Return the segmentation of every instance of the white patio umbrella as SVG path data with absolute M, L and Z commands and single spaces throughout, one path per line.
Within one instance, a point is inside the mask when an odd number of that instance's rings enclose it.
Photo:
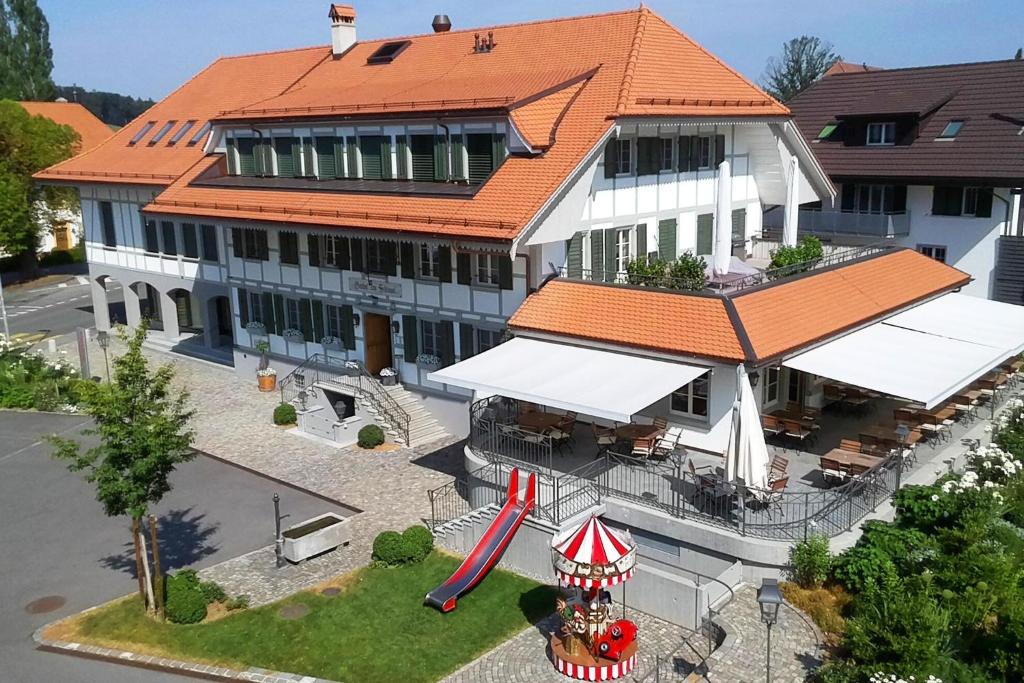
M 799 197 L 799 161 L 797 157 L 793 156 L 790 163 L 787 188 L 787 197 L 785 207 L 783 240 L 783 244 L 787 246 L 796 246 L 798 235 Z
M 741 481 L 749 488 L 767 489 L 770 459 L 761 424 L 760 414 L 749 378 L 743 365 L 738 365 L 737 370 L 737 392 L 738 398 L 733 407 L 733 427 L 730 437 L 725 466 L 726 479 L 731 482 Z

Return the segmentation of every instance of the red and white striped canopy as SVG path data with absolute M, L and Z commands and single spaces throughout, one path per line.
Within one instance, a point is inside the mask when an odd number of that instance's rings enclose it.
M 612 586 L 631 577 L 636 559 L 636 547 L 632 539 L 610 529 L 598 518 L 593 515 L 576 530 L 565 536 L 555 539 L 553 543 L 553 561 L 558 579 L 562 584 L 581 586 L 588 588 L 596 586 Z

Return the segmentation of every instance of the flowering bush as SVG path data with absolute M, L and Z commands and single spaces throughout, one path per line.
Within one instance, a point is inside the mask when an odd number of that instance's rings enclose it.
M 905 679 L 895 674 L 888 674 L 881 672 L 876 672 L 870 676 L 869 683 L 916 683 L 917 679 L 912 675 Z M 935 676 L 929 675 L 927 679 L 922 679 L 922 683 L 943 683 L 943 681 Z
M 341 342 L 340 338 L 331 335 L 327 335 L 321 338 L 320 343 L 325 346 L 340 346 Z
M 381 377 L 393 377 L 397 376 L 397 372 L 394 368 L 390 367 L 385 367 L 379 373 Z
M 55 360 L 47 358 L 41 351 L 29 352 L 27 347 L 14 344 L 0 333 L 0 408 L 35 409 L 53 411 L 76 405 L 87 382 L 80 379 L 62 351 Z
M 251 333 L 256 334 L 262 334 L 266 332 L 266 328 L 265 324 L 259 321 L 251 321 L 245 324 L 245 329 Z
M 304 336 L 302 331 L 298 329 L 294 328 L 287 328 L 282 331 L 282 335 L 285 339 L 294 340 L 303 340 Z

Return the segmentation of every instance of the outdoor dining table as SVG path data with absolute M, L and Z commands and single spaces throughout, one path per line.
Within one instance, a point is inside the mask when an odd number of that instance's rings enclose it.
M 1000 387 L 1007 382 L 1007 376 L 1002 373 L 993 373 L 976 381 L 979 386 L 984 389 L 994 390 Z
M 532 412 L 521 414 L 519 420 L 519 426 L 530 428 L 542 432 L 557 425 L 565 416 L 552 413 Z
M 954 405 L 943 405 L 930 410 L 921 410 L 917 411 L 917 415 L 921 417 L 923 421 L 935 424 L 939 423 L 947 419 L 952 419 L 956 414 L 956 409 Z
M 965 404 L 970 404 L 975 400 L 979 399 L 982 395 L 982 391 L 975 389 L 971 389 L 962 392 L 953 397 L 954 401 Z
M 847 465 L 859 465 L 868 468 L 875 466 L 880 461 L 880 457 L 868 454 L 845 450 L 840 448 L 836 448 L 819 457 Z
M 643 438 L 651 438 L 659 434 L 662 430 L 658 426 L 651 424 L 646 424 L 630 423 L 630 424 L 617 427 L 615 431 L 618 438 L 624 440 L 633 440 Z
M 784 420 L 797 422 L 803 427 L 807 429 L 813 429 L 816 425 L 816 421 L 806 417 L 799 412 L 790 411 L 783 409 L 778 409 L 769 414 L 772 416 Z
M 900 437 L 896 434 L 896 425 L 871 425 L 861 429 L 859 435 L 862 442 L 871 440 L 863 438 L 866 436 L 871 437 L 884 443 L 895 446 L 901 443 Z M 919 442 L 922 438 L 922 434 L 916 430 L 911 430 L 901 442 L 905 445 L 911 445 Z

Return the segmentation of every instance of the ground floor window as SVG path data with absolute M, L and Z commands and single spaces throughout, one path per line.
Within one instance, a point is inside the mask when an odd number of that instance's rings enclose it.
M 672 412 L 688 416 L 703 418 L 708 417 L 709 380 L 706 374 L 672 393 L 671 397 L 670 408 Z
M 945 264 L 947 255 L 947 251 L 945 246 L 935 245 L 928 245 L 918 244 L 918 251 L 924 255 Z
M 286 326 L 291 329 L 300 330 L 301 328 L 300 315 L 300 307 L 299 300 L 293 299 L 285 299 L 286 311 Z
M 262 299 L 259 293 L 254 292 L 250 292 L 250 321 L 261 323 L 265 323 L 264 313 L 262 303 Z
M 333 305 L 326 305 L 326 335 L 340 339 L 344 339 L 342 317 L 342 311 L 341 307 Z
M 493 348 L 501 343 L 503 332 L 499 330 L 484 329 L 479 328 L 475 329 L 476 335 L 477 353 Z
M 431 355 L 441 358 L 441 334 L 440 325 L 437 321 L 420 320 L 420 348 L 421 354 Z

